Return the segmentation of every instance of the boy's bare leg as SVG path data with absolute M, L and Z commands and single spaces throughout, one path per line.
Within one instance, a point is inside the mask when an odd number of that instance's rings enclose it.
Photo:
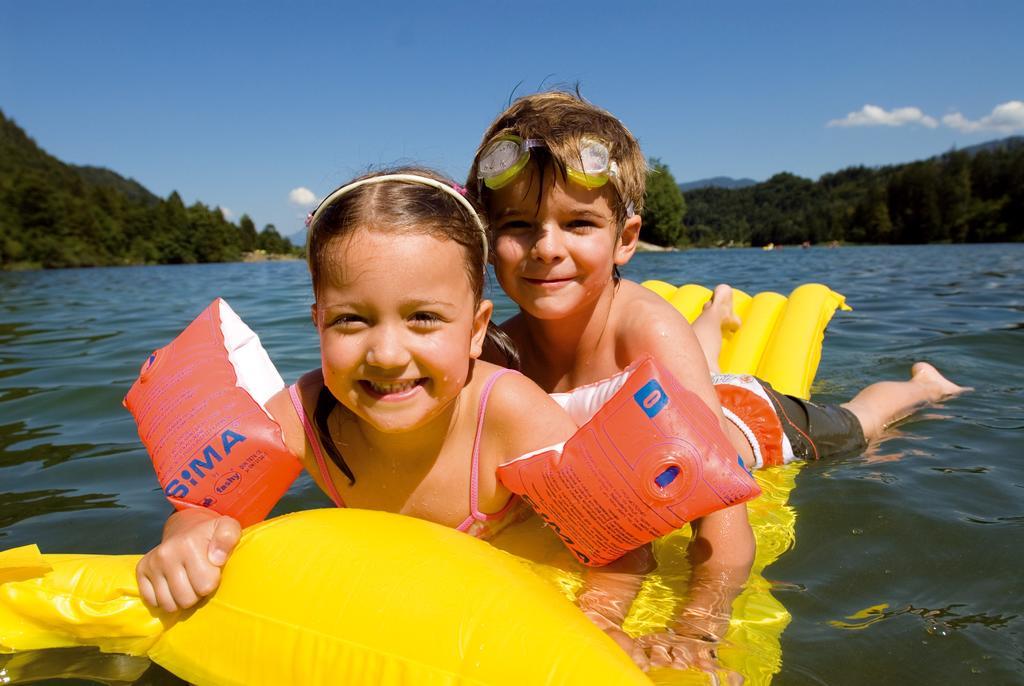
M 944 377 L 935 367 L 925 362 L 919 362 L 913 365 L 910 380 L 901 382 L 885 381 L 872 384 L 862 390 L 851 400 L 843 405 L 857 416 L 868 442 L 878 437 L 890 424 L 909 415 L 922 405 L 938 401 L 973 389 L 959 386 Z
M 711 299 L 704 305 L 701 313 L 693 323 L 692 328 L 705 355 L 708 366 L 711 373 L 719 373 L 718 359 L 721 351 L 723 329 L 727 331 L 734 331 L 740 327 L 740 320 L 733 312 L 733 299 L 732 288 L 727 285 L 721 284 L 715 287 Z

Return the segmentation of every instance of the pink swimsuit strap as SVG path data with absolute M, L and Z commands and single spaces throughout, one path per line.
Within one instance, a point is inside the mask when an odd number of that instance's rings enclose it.
M 338 493 L 328 469 L 318 437 L 306 414 L 295 384 L 289 387 L 289 393 L 294 407 L 302 423 L 305 433 L 313 451 L 320 473 L 330 495 L 337 507 L 345 507 L 345 503 Z
M 499 369 L 487 380 L 481 394 L 478 406 L 477 421 L 472 452 L 470 494 L 471 515 L 456 529 L 465 533 L 475 521 L 489 521 L 501 519 L 515 505 L 515 495 L 510 495 L 508 502 L 499 512 L 491 514 L 480 512 L 478 505 L 479 499 L 479 462 L 480 440 L 482 436 L 486 408 L 492 388 L 498 379 L 508 373 L 519 373 L 509 369 Z M 339 507 L 346 507 L 334 484 L 316 432 L 310 422 L 298 393 L 297 384 L 289 387 L 289 394 L 297 414 L 302 424 L 307 438 L 312 448 L 323 481 L 333 502 Z
M 515 496 L 511 494 L 505 506 L 497 513 L 489 514 L 480 512 L 478 505 L 479 487 L 479 461 L 480 441 L 483 431 L 485 412 L 491 390 L 498 379 L 508 373 L 519 373 L 509 369 L 499 369 L 486 382 L 481 394 L 478 406 L 477 422 L 472 453 L 470 492 L 471 515 L 464 522 L 458 526 L 457 530 L 465 532 L 470 528 L 475 521 L 487 521 L 500 519 L 513 507 L 515 500 Z

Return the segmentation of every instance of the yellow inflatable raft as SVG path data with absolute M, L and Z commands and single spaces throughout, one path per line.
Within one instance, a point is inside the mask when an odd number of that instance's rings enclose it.
M 511 556 L 469 536 L 435 524 L 393 514 L 349 509 L 302 511 L 249 527 L 225 569 L 220 589 L 197 610 L 173 616 L 152 612 L 140 601 L 133 575 L 138 556 L 41 555 L 32 546 L 0 553 L 0 643 L 5 651 L 87 645 L 118 653 L 145 654 L 180 677 L 196 684 L 536 684 L 647 683 L 625 654 L 552 587 Z
M 663 670 L 644 676 L 620 649 L 568 602 L 582 582 L 581 570 L 531 553 L 529 562 L 451 529 L 394 514 L 347 509 L 298 512 L 249 527 L 225 569 L 220 589 L 193 611 L 168 615 L 145 607 L 139 597 L 133 571 L 139 556 L 43 555 L 34 545 L 0 552 L 0 654 L 72 646 L 98 646 L 102 651 L 147 656 L 180 677 L 196 684 L 554 684 L 709 683 L 706 673 Z M 798 467 L 791 465 L 755 473 L 764 495 L 749 506 L 758 547 L 752 576 L 735 602 L 730 627 L 719 650 L 722 678 L 740 674 L 747 684 L 767 684 L 782 664 L 779 638 L 790 616 L 773 597 L 761 571 L 792 545 L 795 513 L 785 504 Z M 685 554 L 689 533 L 684 529 L 656 542 L 659 570 L 647 579 L 624 628 L 634 636 L 659 631 L 669 622 L 686 586 L 689 570 Z M 776 388 L 808 387 L 817 367 L 824 327 L 843 297 L 817 286 L 819 310 L 801 304 L 798 322 L 813 331 L 788 350 L 790 364 L 764 367 Z M 759 372 L 787 320 L 753 317 L 750 307 L 758 295 L 740 312 L 748 318 L 733 338 L 752 336 L 755 321 L 762 347 L 756 357 Z M 4 678 L 18 681 L 17 664 L 33 665 L 33 661 L 0 657 Z M 682 290 L 669 286 L 673 304 L 682 307 Z M 552 551 L 562 549 L 555 536 L 548 536 Z M 752 366 L 731 371 L 753 372 Z
M 719 365 L 723 373 L 750 373 L 771 383 L 775 389 L 785 394 L 807 399 L 819 364 L 824 332 L 836 309 L 850 310 L 843 296 L 821 284 L 804 284 L 793 290 L 788 297 L 768 291 L 751 296 L 738 289 L 733 289 L 733 310 L 743 323 L 737 331 L 724 333 Z M 650 280 L 641 284 L 662 296 L 692 323 L 712 296 L 712 291 L 704 286 L 689 284 L 677 287 L 663 281 Z

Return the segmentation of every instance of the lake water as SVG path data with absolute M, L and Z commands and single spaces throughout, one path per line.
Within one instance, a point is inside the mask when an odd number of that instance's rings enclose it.
M 789 499 L 798 514 L 795 545 L 764 573 L 793 619 L 782 636 L 783 666 L 774 684 L 953 683 L 1024 684 L 1024 400 L 1024 245 L 936 246 L 758 249 L 639 254 L 623 272 L 628 279 L 711 284 L 727 282 L 752 293 L 770 289 L 785 293 L 801 283 L 818 280 L 845 294 L 854 312 L 837 313 L 828 330 L 813 398 L 833 402 L 844 401 L 869 382 L 906 377 L 912 362 L 925 358 L 975 392 L 918 413 L 862 456 L 807 465 Z M 317 339 L 309 318 L 310 288 L 303 262 L 147 267 L 0 274 L 0 549 L 36 542 L 47 552 L 139 553 L 155 545 L 168 511 L 122 399 L 147 354 L 169 340 L 218 294 L 257 332 L 288 383 L 319 363 Z M 278 512 L 329 504 L 305 476 L 279 505 Z M 499 321 L 514 311 L 508 299 L 494 293 Z M 169 681 L 150 670 L 147 684 Z

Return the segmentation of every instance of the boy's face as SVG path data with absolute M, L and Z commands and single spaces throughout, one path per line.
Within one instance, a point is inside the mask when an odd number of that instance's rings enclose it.
M 613 266 L 626 264 L 634 253 L 640 225 L 640 217 L 627 218 L 620 236 L 611 201 L 615 191 L 609 183 L 600 188 L 589 189 L 565 179 L 549 166 L 542 179 L 532 163 L 513 181 L 492 193 L 489 204 L 491 225 L 494 236 L 493 259 L 498 280 L 505 292 L 526 313 L 539 319 L 556 320 L 587 312 L 603 293 L 613 288 Z

